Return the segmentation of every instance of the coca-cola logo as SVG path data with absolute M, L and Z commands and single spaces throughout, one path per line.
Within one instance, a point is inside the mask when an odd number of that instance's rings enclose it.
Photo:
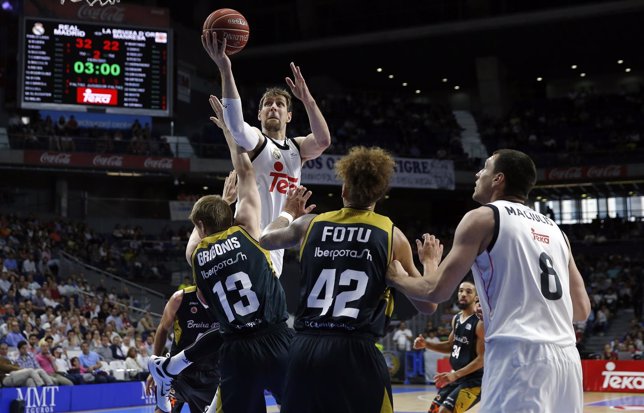
M 595 166 L 588 168 L 587 175 L 590 178 L 608 178 L 619 177 L 623 175 L 623 167 L 619 165 L 610 165 L 604 166 L 599 167 Z
M 144 162 L 144 167 L 152 169 L 168 169 L 168 170 L 173 168 L 173 158 L 162 158 L 160 159 L 146 158 Z
M 604 380 L 601 386 L 606 389 L 622 390 L 626 389 L 631 390 L 644 390 L 644 372 L 634 371 L 615 371 L 616 365 L 614 362 L 607 362 L 605 366 L 606 370 L 602 372 L 602 376 L 604 376 Z
M 101 166 L 106 167 L 104 166 L 115 167 L 123 167 L 123 156 L 119 156 L 115 155 L 109 156 L 96 155 L 93 159 L 92 164 L 95 166 Z
M 40 163 L 47 164 L 65 165 L 69 165 L 71 161 L 71 154 L 67 153 L 54 153 L 44 152 L 40 157 Z
M 621 177 L 626 175 L 626 167 L 622 165 L 607 165 L 605 166 L 575 167 L 561 168 L 555 168 L 548 170 L 545 177 L 549 180 L 570 180 L 586 178 L 597 179 L 612 178 Z
M 124 20 L 125 12 L 124 14 L 125 8 L 121 7 L 114 6 L 105 8 L 96 8 L 89 5 L 82 5 L 78 10 L 77 15 L 80 19 L 85 20 L 98 20 L 108 22 L 121 22 Z
M 583 172 L 581 167 L 571 167 L 569 168 L 554 168 L 548 172 L 547 179 L 552 180 L 577 179 L 581 178 Z

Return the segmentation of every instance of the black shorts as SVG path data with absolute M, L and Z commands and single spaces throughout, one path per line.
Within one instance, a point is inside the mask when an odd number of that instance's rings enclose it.
M 449 408 L 454 413 L 461 413 L 468 410 L 480 401 L 481 391 L 481 378 L 476 379 L 470 379 L 458 381 L 451 383 L 440 389 L 434 401 L 433 405 L 439 406 L 443 405 Z
M 358 334 L 336 333 L 302 333 L 298 332 L 291 345 L 285 390 L 281 413 L 393 413 L 393 401 L 389 373 L 384 357 L 375 345 L 375 340 L 371 337 Z
M 172 383 L 172 388 L 171 393 L 177 401 L 189 404 L 191 412 L 195 412 L 202 413 L 211 403 L 219 384 L 219 372 L 216 370 L 202 370 L 188 371 L 184 370 Z
M 216 412 L 231 413 L 246 412 L 244 413 L 266 412 L 265 389 L 271 391 L 278 400 L 282 394 L 288 358 L 288 349 L 293 336 L 293 330 L 287 327 L 284 322 L 261 331 L 233 338 L 225 337 L 220 352 L 220 362 L 221 380 L 217 392 L 215 404 Z

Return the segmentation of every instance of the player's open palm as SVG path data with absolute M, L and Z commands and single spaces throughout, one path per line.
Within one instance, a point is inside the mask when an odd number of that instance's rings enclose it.
M 432 235 L 425 233 L 423 237 L 422 243 L 420 240 L 416 240 L 417 247 L 418 251 L 418 255 L 421 262 L 425 263 L 430 262 L 437 266 L 439 265 L 442 259 L 443 251 L 443 245 L 441 244 L 439 239 Z
M 224 38 L 221 44 L 218 43 L 217 38 L 217 31 L 203 31 L 201 38 L 202 44 L 209 56 L 216 64 L 221 71 L 230 69 L 231 63 L 229 58 L 225 52 L 227 44 L 227 40 Z
M 308 206 L 306 204 L 313 193 L 304 186 L 298 186 L 296 187 L 291 187 L 287 192 L 287 196 L 283 210 L 292 215 L 294 219 L 310 213 L 316 206 L 314 203 Z
M 291 62 L 290 67 L 293 73 L 293 79 L 286 77 L 286 82 L 290 88 L 293 95 L 303 102 L 313 99 L 309 91 L 308 87 L 304 78 L 301 72 L 300 67 Z

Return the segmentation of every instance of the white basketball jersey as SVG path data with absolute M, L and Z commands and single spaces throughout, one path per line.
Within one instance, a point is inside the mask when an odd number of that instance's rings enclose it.
M 550 219 L 519 203 L 504 201 L 496 201 L 486 206 L 493 208 L 495 218 L 495 233 L 489 247 L 477 257 L 472 268 L 484 316 L 486 342 L 505 338 L 536 343 L 550 343 L 562 345 L 574 345 L 576 341 L 572 321 L 573 315 L 568 273 L 569 251 L 567 243 L 559 227 Z
M 266 136 L 263 146 L 252 160 L 255 171 L 261 202 L 261 230 L 279 216 L 285 202 L 288 187 L 300 185 L 302 162 L 298 144 L 292 139 L 288 138 L 284 141 L 276 141 Z M 281 275 L 284 250 L 274 250 L 270 252 L 274 267 L 278 276 Z

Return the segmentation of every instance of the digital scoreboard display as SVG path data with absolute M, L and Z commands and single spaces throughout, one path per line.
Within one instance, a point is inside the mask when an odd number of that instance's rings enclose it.
M 127 28 L 111 25 L 77 22 L 70 23 L 27 17 L 24 21 L 22 32 L 22 64 L 20 88 L 21 103 L 23 108 L 106 112 L 113 113 L 142 114 L 156 116 L 170 116 L 171 112 L 171 32 L 161 29 Z

